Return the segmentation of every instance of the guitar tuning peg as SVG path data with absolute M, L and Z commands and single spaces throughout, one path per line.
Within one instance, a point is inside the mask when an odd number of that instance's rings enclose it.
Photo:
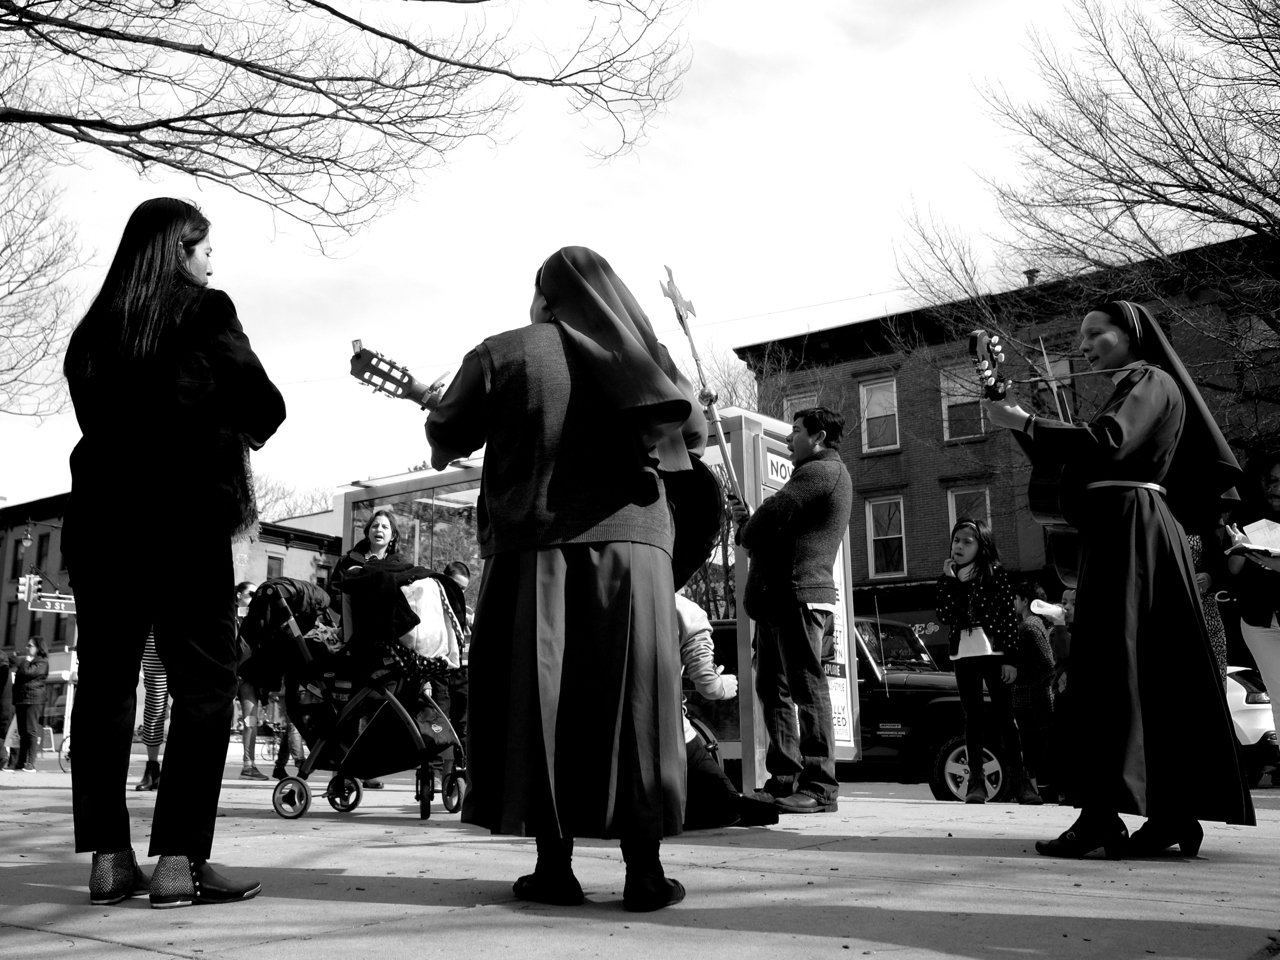
M 979 362 L 978 366 L 979 370 L 987 370 L 989 366 L 989 362 L 985 360 Z
M 1004 353 L 1000 352 L 997 357 L 998 362 L 1005 362 L 1006 358 Z
M 990 339 L 991 344 L 994 346 L 998 345 L 1000 342 L 1000 335 L 993 335 Z

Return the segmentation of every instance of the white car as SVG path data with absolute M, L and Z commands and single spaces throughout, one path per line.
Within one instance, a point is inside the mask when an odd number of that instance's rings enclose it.
M 1252 668 L 1228 667 L 1226 694 L 1249 788 L 1257 787 L 1264 774 L 1280 765 L 1280 747 L 1278 743 L 1270 697 L 1259 673 Z

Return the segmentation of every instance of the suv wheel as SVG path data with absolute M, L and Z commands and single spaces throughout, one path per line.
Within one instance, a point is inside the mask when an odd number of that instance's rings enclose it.
M 966 743 L 964 736 L 957 736 L 943 743 L 937 751 L 932 762 L 929 782 L 934 799 L 950 801 L 963 801 L 967 786 L 968 768 Z M 999 756 L 984 746 L 983 767 L 988 785 L 988 802 L 1000 799 L 1005 791 L 1007 778 L 1005 767 Z

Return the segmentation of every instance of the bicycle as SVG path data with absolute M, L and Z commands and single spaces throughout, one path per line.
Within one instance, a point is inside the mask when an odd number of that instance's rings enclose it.
M 70 737 L 69 734 L 62 738 L 61 743 L 57 752 L 57 756 L 60 769 L 64 772 L 71 773 Z

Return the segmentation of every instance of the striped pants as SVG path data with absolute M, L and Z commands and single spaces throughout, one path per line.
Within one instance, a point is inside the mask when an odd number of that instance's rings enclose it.
M 142 666 L 145 694 L 142 742 L 150 747 L 164 742 L 164 724 L 168 695 L 167 677 L 162 663 L 156 652 L 154 635 L 154 630 L 148 634 L 142 660 Z

